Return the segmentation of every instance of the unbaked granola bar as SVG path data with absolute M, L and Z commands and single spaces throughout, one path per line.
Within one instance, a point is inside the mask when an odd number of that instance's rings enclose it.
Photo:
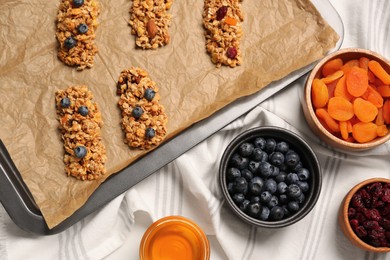
M 94 102 L 92 93 L 87 86 L 71 86 L 63 90 L 57 90 L 55 98 L 57 115 L 59 122 L 59 129 L 61 133 L 65 152 L 64 156 L 65 170 L 68 176 L 72 176 L 81 180 L 93 180 L 97 179 L 106 173 L 105 164 L 107 158 L 105 146 L 102 142 L 101 128 L 103 124 L 102 118 L 96 103 Z
M 132 28 L 131 33 L 136 36 L 136 46 L 137 46 L 143 49 L 154 49 L 168 44 L 170 40 L 169 32 L 168 31 L 171 20 L 171 16 L 168 12 L 172 4 L 172 0 L 133 0 L 133 1 L 130 11 L 130 19 L 129 23 Z
M 120 74 L 117 85 L 117 93 L 120 97 L 118 104 L 121 110 L 122 120 L 121 125 L 125 135 L 125 143 L 134 148 L 144 149 L 148 149 L 161 143 L 165 137 L 167 132 L 166 126 L 168 119 L 163 106 L 159 103 L 160 97 L 156 83 L 150 79 L 147 72 L 139 68 L 133 67 L 132 68 L 124 70 Z
M 240 42 L 242 35 L 242 23 L 244 18 L 241 9 L 240 4 L 241 0 L 205 0 L 203 14 L 203 24 L 205 29 L 206 49 L 211 57 L 211 61 L 218 67 L 224 65 L 234 67 L 242 63 L 242 57 L 240 47 Z
M 99 51 L 94 42 L 95 38 L 95 31 L 98 25 L 97 18 L 100 12 L 99 3 L 95 0 L 62 0 L 60 4 L 57 19 L 57 24 L 56 37 L 59 43 L 58 56 L 61 61 L 70 66 L 77 66 L 77 70 L 81 70 L 93 67 L 94 59 L 95 54 Z

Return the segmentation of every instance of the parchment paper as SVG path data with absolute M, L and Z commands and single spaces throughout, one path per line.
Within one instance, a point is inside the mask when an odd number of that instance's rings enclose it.
M 0 3 L 0 136 L 41 211 L 49 228 L 56 226 L 80 208 L 104 179 L 97 181 L 79 181 L 64 174 L 63 144 L 60 138 L 54 104 L 54 93 L 58 89 L 77 84 L 86 84 L 91 89 L 100 108 L 105 125 L 102 130 L 103 140 L 107 149 L 108 161 L 106 165 L 108 170 L 107 177 L 128 165 L 142 154 L 124 144 L 122 131 L 120 127 L 120 112 L 117 106 L 116 83 L 121 70 L 135 65 L 147 70 L 160 89 L 161 101 L 169 118 L 167 139 L 173 137 L 194 123 L 207 117 L 238 98 L 258 91 L 265 86 L 324 56 L 337 42 L 338 36 L 322 18 L 309 0 L 243 0 L 242 6 L 245 16 L 241 46 L 243 51 L 243 65 L 233 69 L 228 67 L 216 68 L 206 52 L 202 23 L 203 0 L 175 0 L 171 8 L 172 22 L 170 29 L 171 44 L 156 50 L 135 49 L 135 39 L 128 24 L 131 1 L 127 0 L 108 1 L 102 0 L 96 42 L 99 49 L 94 68 L 80 72 L 61 63 L 57 57 L 57 42 L 55 36 L 55 21 L 60 1 L 26 0 L 4 1 Z

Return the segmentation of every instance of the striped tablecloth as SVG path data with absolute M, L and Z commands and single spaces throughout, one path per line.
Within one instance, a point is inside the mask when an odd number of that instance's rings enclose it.
M 356 248 L 346 239 L 338 228 L 337 213 L 342 198 L 351 187 L 362 180 L 373 177 L 381 177 L 390 178 L 390 142 L 377 149 L 357 154 L 336 151 L 323 144 L 309 129 L 301 111 L 300 101 L 305 78 L 302 78 L 223 129 L 137 185 L 115 199 L 102 209 L 87 217 L 60 234 L 49 236 L 38 236 L 26 233 L 18 228 L 0 205 L 0 260 L 11 259 L 138 259 L 138 246 L 143 233 L 152 222 L 167 215 L 181 215 L 192 219 L 205 231 L 211 244 L 211 259 L 390 259 L 390 254 L 376 255 Z M 252 227 L 239 220 L 225 205 L 217 180 L 219 161 L 224 150 L 233 137 L 245 130 L 260 125 L 280 126 L 293 131 L 304 137 L 315 150 L 323 169 L 323 184 L 322 191 L 316 206 L 303 220 L 289 227 L 273 230 Z M 358 47 L 373 50 L 390 59 L 390 0 L 330 0 L 343 20 L 345 31 L 342 47 Z

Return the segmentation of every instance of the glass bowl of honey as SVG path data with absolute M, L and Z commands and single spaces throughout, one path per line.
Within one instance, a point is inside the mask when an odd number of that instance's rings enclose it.
M 169 216 L 160 219 L 153 223 L 145 232 L 141 240 L 139 253 L 141 260 L 172 259 L 182 259 L 205 260 L 209 260 L 210 256 L 210 249 L 209 242 L 205 234 L 199 226 L 191 220 L 180 216 Z

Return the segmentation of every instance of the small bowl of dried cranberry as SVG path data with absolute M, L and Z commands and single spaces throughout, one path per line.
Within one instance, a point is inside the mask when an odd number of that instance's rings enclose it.
M 372 178 L 363 181 L 354 186 L 345 197 L 341 205 L 339 215 L 339 222 L 341 229 L 345 235 L 353 244 L 362 249 L 367 251 L 379 253 L 390 252 L 390 179 L 382 178 Z
M 222 157 L 219 170 L 219 179 L 222 192 L 229 208 L 242 220 L 257 227 L 272 228 L 280 228 L 291 225 L 305 217 L 316 204 L 321 190 L 322 176 L 320 165 L 314 152 L 308 144 L 298 135 L 288 130 L 279 127 L 265 126 L 250 129 L 236 136 L 226 148 Z

